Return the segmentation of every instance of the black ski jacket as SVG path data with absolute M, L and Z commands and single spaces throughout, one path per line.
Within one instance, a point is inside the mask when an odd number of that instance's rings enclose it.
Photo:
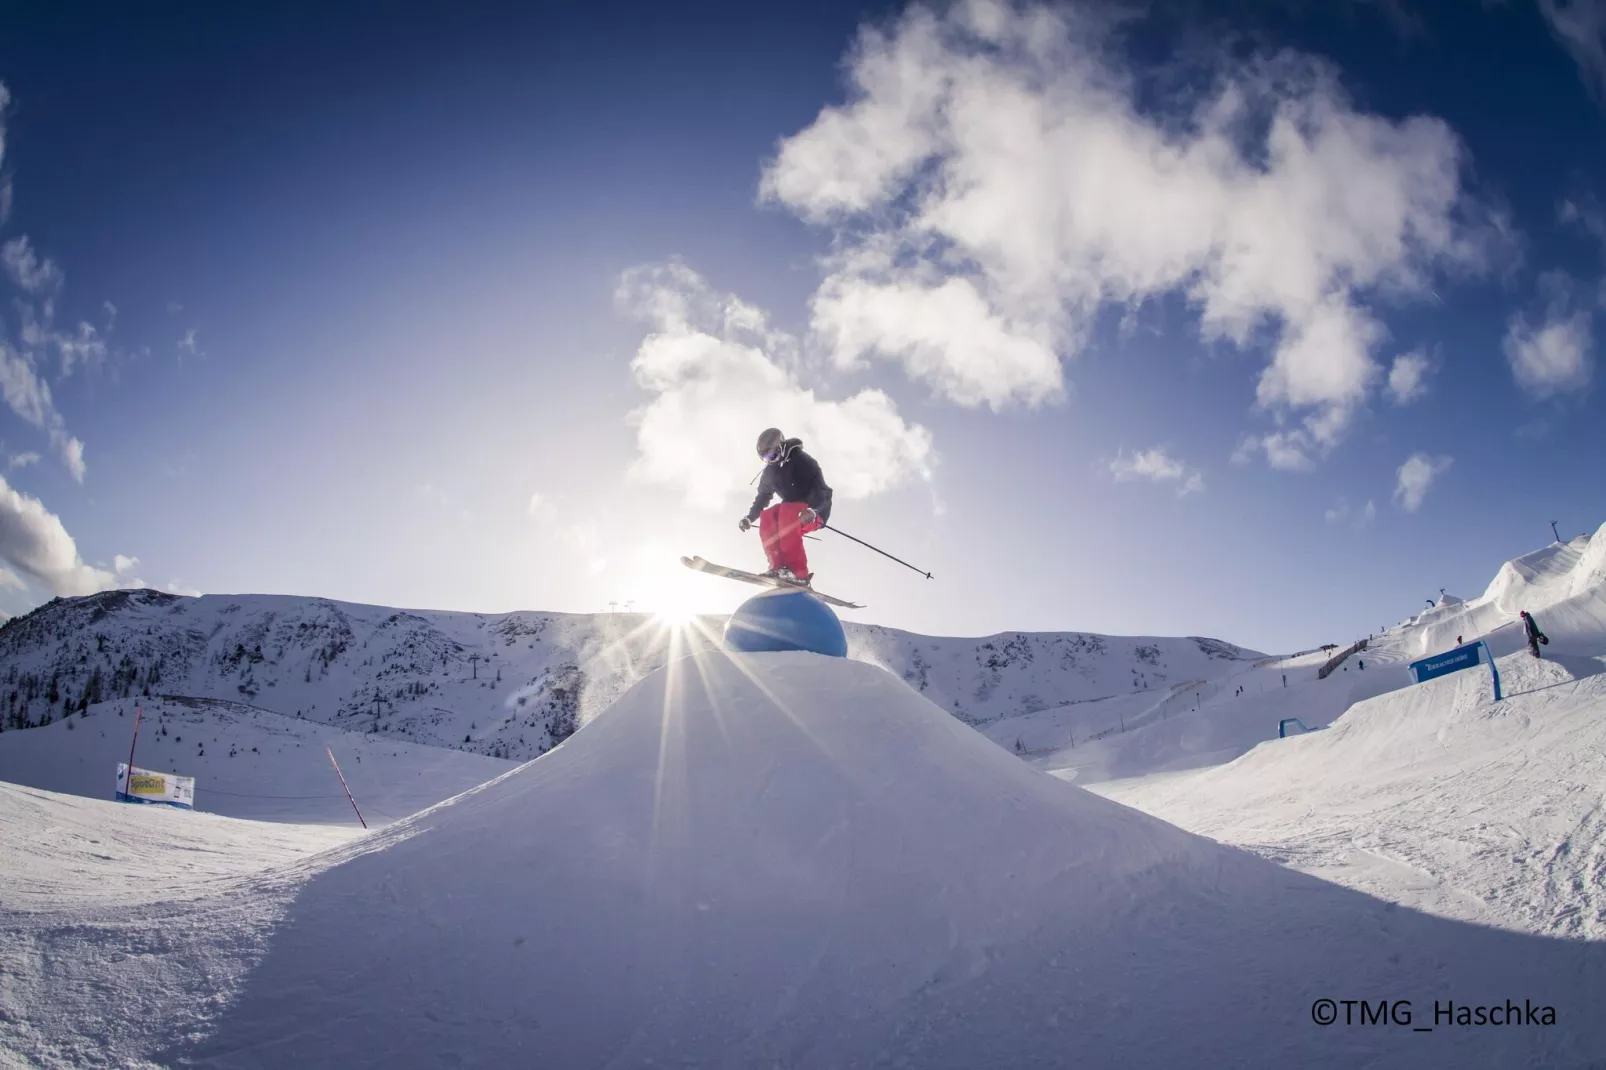
M 1533 616 L 1530 614 L 1521 618 L 1525 631 L 1527 640 L 1532 641 L 1540 638 L 1543 634 L 1539 628 L 1536 621 Z
M 748 521 L 754 521 L 775 495 L 783 502 L 803 502 L 816 511 L 822 521 L 828 520 L 832 502 L 832 490 L 825 482 L 819 464 L 801 448 L 801 439 L 791 438 L 783 443 L 784 454 L 781 460 L 772 465 L 766 465 L 760 477 L 758 491 L 747 517 Z

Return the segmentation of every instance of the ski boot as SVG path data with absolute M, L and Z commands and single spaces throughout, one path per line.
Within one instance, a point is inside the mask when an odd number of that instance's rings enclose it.
M 799 576 L 793 573 L 789 568 L 782 567 L 769 570 L 759 574 L 765 578 L 777 580 L 787 584 L 807 587 L 811 586 L 812 573 Z

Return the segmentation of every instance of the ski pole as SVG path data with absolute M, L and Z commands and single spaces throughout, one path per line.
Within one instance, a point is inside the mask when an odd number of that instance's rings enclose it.
M 824 524 L 823 527 L 845 537 L 919 573 L 928 579 L 933 579 L 932 574 L 916 567 L 870 544 L 828 524 Z

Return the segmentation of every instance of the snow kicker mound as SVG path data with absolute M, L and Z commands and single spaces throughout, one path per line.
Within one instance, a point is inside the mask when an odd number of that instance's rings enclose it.
M 157 1059 L 210 1067 L 406 1065 L 613 1067 L 661 1065 L 724 1067 L 1298 1065 L 1528 1065 L 1536 1057 L 1567 1064 L 1606 1055 L 1606 1030 L 1591 999 L 1606 987 L 1606 946 L 1486 930 L 1398 908 L 1215 844 L 1030 769 L 878 668 L 814 654 L 707 654 L 674 663 L 643 681 L 561 747 L 512 773 L 375 835 L 372 849 L 310 879 L 270 942 L 266 956 L 203 1040 L 178 1042 Z M 1488 1030 L 1434 1023 L 1434 1000 L 1445 1004 L 1553 1007 L 1554 1024 Z M 1318 1000 L 1390 1000 L 1389 1026 L 1362 1026 L 1359 1009 Z

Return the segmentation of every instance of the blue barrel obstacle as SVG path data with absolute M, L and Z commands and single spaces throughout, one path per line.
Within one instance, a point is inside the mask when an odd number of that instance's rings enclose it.
M 722 638 L 725 650 L 744 652 L 806 651 L 834 657 L 846 657 L 847 645 L 843 627 L 837 615 L 829 605 L 806 591 L 793 589 L 767 591 L 748 599 L 729 618 Z

